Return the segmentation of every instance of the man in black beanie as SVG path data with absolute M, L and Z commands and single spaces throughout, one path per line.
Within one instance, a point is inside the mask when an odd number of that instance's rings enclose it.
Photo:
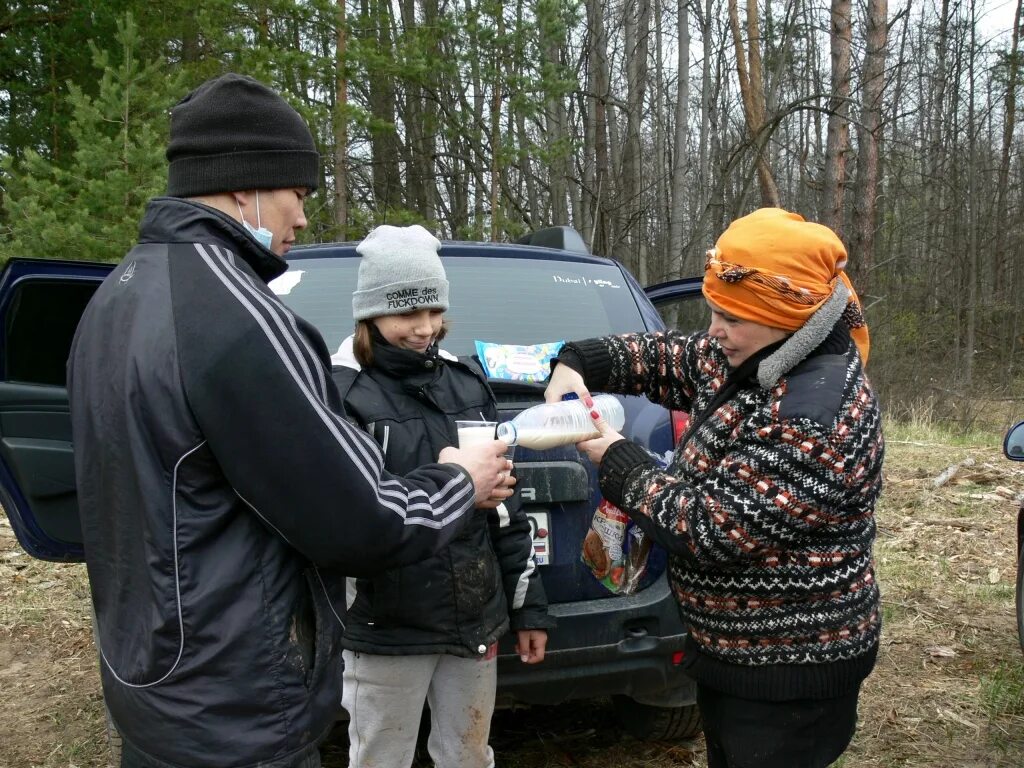
M 184 98 L 171 112 L 168 196 L 151 200 L 140 228 L 139 242 L 101 285 L 82 317 L 71 351 L 68 379 L 80 512 L 95 615 L 105 702 L 123 741 L 122 767 L 131 768 L 314 768 L 320 764 L 317 745 L 337 716 L 340 701 L 339 618 L 331 609 L 319 568 L 332 568 L 355 577 L 420 560 L 445 546 L 463 527 L 475 506 L 495 506 L 506 497 L 504 443 L 442 452 L 438 461 L 401 478 L 387 474 L 375 441 L 343 420 L 325 343 L 317 331 L 282 305 L 266 283 L 288 269 L 282 257 L 305 224 L 303 200 L 318 183 L 318 156 L 313 138 L 301 117 L 278 94 L 251 78 L 230 74 L 208 81 Z

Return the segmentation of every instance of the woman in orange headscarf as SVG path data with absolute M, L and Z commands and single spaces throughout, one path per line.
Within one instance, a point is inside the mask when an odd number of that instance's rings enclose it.
M 597 465 L 602 492 L 670 553 L 670 582 L 689 632 L 683 663 L 696 681 L 710 768 L 825 768 L 843 753 L 855 730 L 859 688 L 874 666 L 880 634 L 880 598 L 873 571 L 874 507 L 880 490 L 883 449 L 878 405 L 864 371 L 870 344 L 859 301 L 845 272 L 846 251 L 833 231 L 786 211 L 769 207 L 734 221 L 708 253 L 702 290 L 712 313 L 708 331 L 688 335 L 675 332 L 626 335 L 567 343 L 559 355 L 545 395 L 551 402 L 572 391 L 590 404 L 590 390 L 642 395 L 669 408 L 690 411 L 690 424 L 668 467 L 661 470 L 642 449 L 598 421 L 602 436 L 577 446 Z

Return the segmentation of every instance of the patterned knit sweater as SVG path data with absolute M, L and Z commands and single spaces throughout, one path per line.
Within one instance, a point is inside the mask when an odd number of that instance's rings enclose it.
M 621 507 L 670 552 L 670 582 L 690 633 L 686 663 L 697 682 L 739 697 L 769 700 L 834 697 L 852 691 L 873 668 L 880 632 L 880 598 L 873 571 L 874 507 L 880 491 L 883 450 L 879 409 L 857 353 L 844 329 L 840 343 L 822 347 L 766 389 L 758 384 L 751 364 L 732 371 L 718 344 L 705 333 L 686 336 L 671 332 L 594 339 L 567 344 L 567 363 L 575 356 L 591 390 L 643 395 L 668 408 L 690 411 L 691 428 L 667 469 L 659 469 L 638 445 L 625 440 L 614 443 L 606 453 L 599 475 L 604 496 Z

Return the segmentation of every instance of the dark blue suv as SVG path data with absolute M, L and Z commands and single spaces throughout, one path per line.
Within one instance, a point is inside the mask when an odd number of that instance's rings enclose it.
M 518 485 L 534 525 L 539 568 L 558 627 L 550 635 L 546 660 L 536 667 L 519 664 L 509 640 L 500 645 L 498 705 L 553 704 L 575 699 L 611 696 L 622 725 L 637 737 L 658 740 L 688 737 L 700 730 L 692 683 L 681 669 L 684 630 L 666 580 L 664 555 L 655 555 L 639 591 L 630 596 L 610 596 L 580 560 L 580 549 L 599 499 L 594 468 L 572 446 L 540 452 L 519 448 L 516 455 Z M 81 561 L 83 554 L 77 511 L 65 376 L 67 353 L 81 312 L 111 265 L 65 261 L 13 259 L 0 276 L 0 498 L 20 543 L 30 555 L 47 560 Z M 474 355 L 476 341 L 528 344 L 663 328 L 663 320 L 635 279 L 617 262 L 589 255 L 577 234 L 566 228 L 543 230 L 517 244 L 446 242 L 441 252 L 451 287 L 450 331 L 443 346 L 454 354 Z M 351 300 L 359 260 L 352 243 L 297 247 L 289 254 L 290 270 L 270 285 L 285 303 L 318 327 L 332 350 L 352 331 Z M 626 435 L 659 455 L 670 451 L 685 427 L 686 413 L 672 413 L 641 398 L 625 397 Z M 667 314 L 678 328 L 694 329 L 703 318 L 699 279 L 686 279 L 647 290 L 661 301 L 677 301 Z M 543 399 L 543 385 L 492 380 L 503 421 Z
M 1017 571 L 1016 576 L 1015 602 L 1018 636 L 1022 651 L 1024 651 L 1024 501 L 1022 499 L 1016 522 Z M 1024 461 L 1024 422 L 1020 422 L 1007 432 L 1003 445 L 1004 455 L 1014 461 Z

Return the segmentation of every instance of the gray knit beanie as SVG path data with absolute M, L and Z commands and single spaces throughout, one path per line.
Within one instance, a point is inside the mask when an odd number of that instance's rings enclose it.
M 356 321 L 388 315 L 403 314 L 421 309 L 435 309 L 446 311 L 449 305 L 449 285 L 438 253 L 441 242 L 420 225 L 405 227 L 382 225 L 371 231 L 355 250 L 362 256 L 358 272 L 357 286 L 353 296 L 353 316 Z
M 318 188 L 319 157 L 313 137 L 305 121 L 280 95 L 262 83 L 250 77 L 229 73 L 207 81 L 183 98 L 171 111 L 170 138 L 166 153 L 169 162 L 167 195 L 182 197 L 255 189 Z

